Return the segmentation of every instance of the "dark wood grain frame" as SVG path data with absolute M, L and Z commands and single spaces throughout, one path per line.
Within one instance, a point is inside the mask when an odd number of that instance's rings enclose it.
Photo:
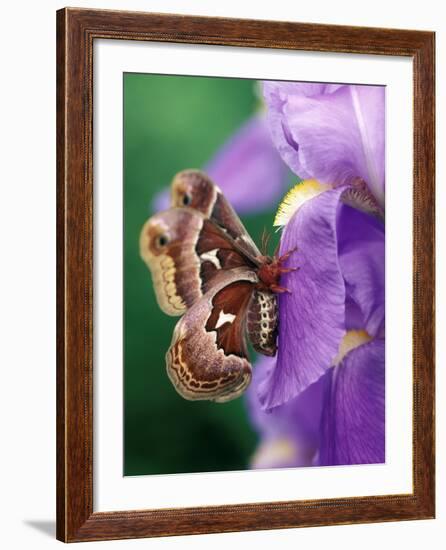
M 382 521 L 433 518 L 435 506 L 434 411 L 434 32 L 184 16 L 66 8 L 57 12 L 57 538 L 66 542 L 267 529 Z M 414 129 L 413 307 L 413 494 L 408 494 L 171 509 L 110 512 L 93 512 L 93 258 L 93 149 L 92 144 L 93 43 L 96 38 L 115 40 L 132 40 L 315 51 L 406 56 L 413 59 Z

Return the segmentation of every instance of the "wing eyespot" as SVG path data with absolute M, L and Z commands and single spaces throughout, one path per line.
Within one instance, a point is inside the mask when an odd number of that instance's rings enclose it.
M 156 237 L 154 243 L 156 248 L 160 249 L 164 248 L 168 245 L 170 240 L 167 234 L 161 234 Z
M 185 206 L 190 206 L 192 202 L 192 198 L 190 194 L 186 192 L 185 192 L 182 197 L 181 200 L 182 205 Z

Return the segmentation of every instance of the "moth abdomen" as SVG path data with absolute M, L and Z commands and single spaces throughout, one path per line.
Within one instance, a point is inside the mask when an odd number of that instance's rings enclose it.
M 269 291 L 256 289 L 253 294 L 247 313 L 246 325 L 248 336 L 255 350 L 258 352 L 268 356 L 275 356 L 277 349 L 278 311 L 276 295 Z

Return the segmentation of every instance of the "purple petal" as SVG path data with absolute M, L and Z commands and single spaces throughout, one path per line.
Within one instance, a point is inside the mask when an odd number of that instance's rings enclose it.
M 287 95 L 295 89 L 294 83 L 284 82 L 283 83 L 271 81 L 264 83 L 263 88 L 264 99 L 268 107 L 268 112 L 267 117 L 270 129 L 272 140 L 282 158 L 295 173 L 302 179 L 311 179 L 311 175 L 307 173 L 299 163 L 299 145 L 293 138 L 288 125 L 285 120 L 284 111 L 287 101 Z
M 264 116 L 256 115 L 247 121 L 223 146 L 217 153 L 204 170 L 221 189 L 236 211 L 241 214 L 259 211 L 269 208 L 281 197 L 288 178 L 288 169 L 273 145 L 266 120 Z M 160 210 L 168 208 L 170 202 L 169 191 L 165 190 L 156 196 L 152 204 L 154 210 Z
M 338 216 L 338 239 L 339 261 L 346 286 L 346 290 L 350 307 L 347 317 L 354 315 L 353 304 L 355 304 L 361 313 L 362 320 L 359 327 L 352 324 L 347 328 L 363 328 L 373 337 L 384 333 L 385 302 L 385 241 L 384 228 L 381 222 L 375 218 L 347 206 L 341 205 Z
M 345 287 L 338 259 L 336 227 L 338 205 L 344 189 L 338 188 L 324 192 L 304 203 L 286 226 L 281 240 L 280 253 L 282 255 L 296 247 L 299 249 L 287 260 L 286 265 L 299 267 L 298 271 L 289 273 L 281 278 L 281 285 L 287 287 L 291 292 L 279 295 L 279 327 L 277 365 L 268 378 L 260 385 L 259 394 L 263 407 L 269 409 L 283 404 L 297 395 L 321 376 L 331 366 L 345 332 Z
M 384 367 L 385 349 L 384 340 L 376 340 L 362 345 L 348 353 L 340 365 L 332 369 L 326 379 L 324 406 L 321 427 L 321 443 L 319 459 L 320 465 L 334 465 L 380 463 L 385 462 L 385 374 Z
M 149 208 L 155 212 L 167 210 L 170 206 L 170 189 L 164 189 L 157 193 L 154 197 Z
M 248 410 L 251 421 L 260 436 L 260 443 L 253 459 L 252 466 L 256 468 L 265 468 L 311 466 L 319 446 L 319 433 L 324 385 L 321 381 L 310 386 L 296 398 L 270 412 L 262 410 L 258 397 L 258 387 L 274 368 L 276 359 L 267 357 L 261 357 L 254 366 L 253 378 L 247 393 Z
M 264 116 L 255 116 L 243 125 L 238 131 L 220 150 L 207 166 L 205 170 L 211 178 L 220 187 L 231 204 L 238 213 L 257 211 L 268 208 L 281 197 L 286 182 L 288 170 L 272 143 L 267 123 Z
M 269 108 L 268 117 L 274 142 L 282 157 L 296 174 L 302 178 L 314 178 L 323 183 L 339 185 L 362 179 L 380 204 L 384 205 L 385 147 L 385 88 L 381 86 L 361 86 L 353 85 L 333 86 L 281 83 L 265 83 L 264 88 L 264 96 Z

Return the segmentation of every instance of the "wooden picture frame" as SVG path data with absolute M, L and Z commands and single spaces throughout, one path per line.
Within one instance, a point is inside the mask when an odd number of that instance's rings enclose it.
M 231 19 L 67 8 L 57 11 L 57 539 L 67 542 L 299 527 L 309 526 L 433 518 L 435 506 L 434 409 L 434 76 L 435 36 L 433 32 Z M 413 60 L 414 140 L 413 290 L 413 493 L 409 494 L 216 506 L 177 509 L 123 510 L 119 512 L 93 512 L 93 208 L 93 42 L 98 39 L 149 41 L 314 51 L 406 56 Z

